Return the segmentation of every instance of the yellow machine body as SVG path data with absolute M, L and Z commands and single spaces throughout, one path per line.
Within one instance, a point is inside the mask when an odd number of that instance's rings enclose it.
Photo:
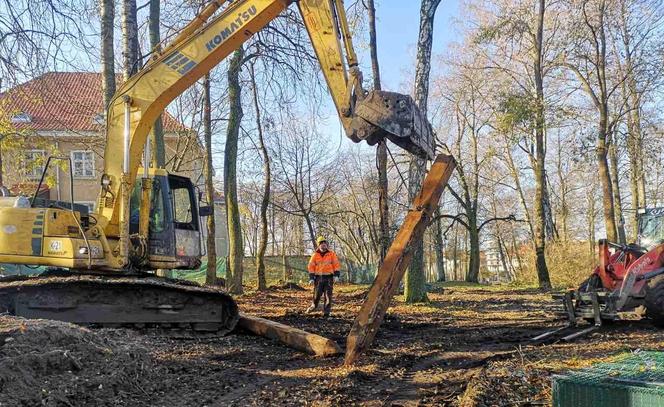
M 13 281 L 0 283 L 0 312 L 31 318 L 49 318 L 84 324 L 185 325 L 197 330 L 231 331 L 240 317 L 233 299 L 221 291 L 200 288 L 145 276 L 145 270 L 185 268 L 194 270 L 201 265 L 201 217 L 212 212 L 198 205 L 199 198 L 191 180 L 157 169 L 141 170 L 141 163 L 151 162 L 148 137 L 156 120 L 171 102 L 292 4 L 296 2 L 346 135 L 355 142 L 366 140 L 370 145 L 388 139 L 414 154 L 433 158 L 434 148 L 431 126 L 408 95 L 379 91 L 368 92 L 364 90 L 342 0 L 212 0 L 180 33 L 168 46 L 154 50 L 152 59 L 137 73 L 120 86 L 107 107 L 104 162 L 96 213 L 90 214 L 86 206 L 74 204 L 73 176 L 70 170 L 70 203 L 34 198 L 0 198 L 0 263 L 48 266 L 72 270 L 72 278 L 44 275 L 32 281 Z M 52 159 L 72 162 L 69 157 L 49 157 L 37 190 L 38 192 Z M 87 269 L 103 276 L 81 275 Z
M 9 263 L 28 264 L 79 269 L 86 269 L 89 265 L 94 268 L 99 268 L 106 265 L 103 246 L 100 239 L 89 235 L 87 243 L 83 237 L 73 216 L 80 216 L 77 212 L 56 208 L 26 208 L 0 207 L 0 263 Z

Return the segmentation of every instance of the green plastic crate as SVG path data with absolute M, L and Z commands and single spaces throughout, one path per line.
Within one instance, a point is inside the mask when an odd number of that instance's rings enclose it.
M 616 407 L 633 407 L 640 406 L 657 407 L 664 406 L 664 352 L 643 351 L 624 354 L 613 357 L 610 361 L 596 364 L 589 368 L 570 372 L 563 375 L 553 375 L 553 406 L 558 407 L 593 407 L 597 406 Z

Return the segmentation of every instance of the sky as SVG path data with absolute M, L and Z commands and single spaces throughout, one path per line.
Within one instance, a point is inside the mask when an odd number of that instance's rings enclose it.
M 375 0 L 378 57 L 381 75 L 381 84 L 383 90 L 405 93 L 413 93 L 411 89 L 405 84 L 414 81 L 416 45 L 419 33 L 420 9 L 420 0 Z M 448 45 L 457 39 L 454 28 L 453 21 L 459 17 L 460 9 L 459 0 L 442 0 L 437 10 L 434 22 L 434 31 L 432 51 L 433 55 L 442 53 L 447 49 Z M 342 135 L 341 124 L 336 114 L 331 98 L 320 102 L 325 106 L 325 117 L 324 124 L 319 130 L 324 136 L 331 138 L 340 149 L 353 143 Z M 371 65 L 368 47 L 356 38 L 354 42 L 355 47 L 365 79 L 365 86 L 371 87 Z M 395 151 L 398 147 L 389 147 Z M 366 144 L 362 143 L 365 147 L 370 148 Z
M 377 35 L 379 59 L 383 89 L 397 90 L 403 82 L 404 73 L 414 74 L 415 52 L 419 29 L 419 16 L 420 2 L 415 0 L 376 0 Z M 433 53 L 442 53 L 450 42 L 455 41 L 455 36 L 452 21 L 459 13 L 459 0 L 442 0 L 437 10 L 434 23 Z

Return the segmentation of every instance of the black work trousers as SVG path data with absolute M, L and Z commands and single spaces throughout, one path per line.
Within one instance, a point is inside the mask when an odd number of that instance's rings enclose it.
M 333 281 L 334 275 L 316 275 L 314 279 L 314 293 L 313 304 L 317 309 L 322 296 L 324 298 L 323 307 L 323 311 L 324 315 L 329 315 L 332 305 L 333 288 L 334 280 Z

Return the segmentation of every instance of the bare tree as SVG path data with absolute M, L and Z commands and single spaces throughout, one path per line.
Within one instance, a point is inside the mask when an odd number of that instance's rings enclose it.
M 611 124 L 609 109 L 609 99 L 618 87 L 611 85 L 607 77 L 608 70 L 607 37 L 606 33 L 607 27 L 605 19 L 608 12 L 606 0 L 582 0 L 578 10 L 581 17 L 580 25 L 573 24 L 572 30 L 578 30 L 579 26 L 583 28 L 582 34 L 572 44 L 572 52 L 563 65 L 572 71 L 580 82 L 598 113 L 596 144 L 595 149 L 600 181 L 602 185 L 604 216 L 607 238 L 611 241 L 618 242 L 618 232 L 616 221 L 613 186 L 607 157 L 609 149 Z
M 213 179 L 214 171 L 212 149 L 212 122 L 211 105 L 210 74 L 204 76 L 203 85 L 203 117 L 204 139 L 206 152 L 205 161 L 205 182 L 206 200 L 212 209 L 212 213 L 207 217 L 207 262 L 206 285 L 213 285 L 217 283 L 217 264 L 216 241 L 215 206 L 215 189 Z
M 422 0 L 420 10 L 420 27 L 417 48 L 415 86 L 415 101 L 425 118 L 427 115 L 427 108 L 429 88 L 429 78 L 431 67 L 431 53 L 433 41 L 433 25 L 436 11 L 441 0 Z M 407 302 L 412 303 L 428 301 L 424 268 L 424 251 L 423 242 L 418 242 L 413 249 L 414 253 L 410 266 L 405 279 L 405 297 Z M 409 201 L 414 200 L 422 185 L 426 169 L 426 161 L 421 158 L 412 156 L 409 167 L 408 186 Z
M 153 128 L 151 138 L 153 158 L 152 160 L 155 166 L 159 168 L 164 168 L 166 159 L 164 139 L 164 133 L 162 116 L 160 115 L 155 122 Z M 160 32 L 160 24 L 161 20 L 160 15 L 160 0 L 149 0 L 149 4 L 150 8 L 149 13 L 149 32 L 150 46 L 153 52 L 158 52 L 160 48 L 161 37 Z M 209 77 L 205 80 L 209 81 Z M 208 92 L 209 90 L 209 84 L 208 82 Z
M 285 124 L 286 126 L 279 130 L 280 134 L 274 141 L 274 158 L 275 168 L 273 180 L 275 187 L 281 192 L 273 197 L 272 203 L 277 209 L 290 215 L 295 216 L 304 221 L 310 246 L 315 248 L 316 232 L 315 217 L 333 197 L 333 188 L 336 182 L 333 169 L 334 157 L 330 157 L 327 144 L 321 140 L 316 128 L 309 123 L 300 122 L 296 117 L 291 117 Z
M 378 144 L 376 152 L 376 157 L 379 185 L 379 190 L 378 192 L 379 200 L 378 204 L 380 217 L 380 264 L 384 259 L 391 243 L 389 216 L 388 193 L 387 154 L 387 149 L 386 140 Z M 377 49 L 376 28 L 376 13 L 374 0 L 367 0 L 366 4 L 366 8 L 368 12 L 370 42 L 369 42 L 371 58 L 373 78 L 373 87 L 377 90 L 381 89 L 380 69 L 379 65 Z
M 127 80 L 139 70 L 139 49 L 138 30 L 137 11 L 136 0 L 123 0 L 122 20 L 123 66 L 124 79 Z
M 546 194 L 545 143 L 544 90 L 543 45 L 544 18 L 546 5 L 544 0 L 539 0 L 537 15 L 537 21 L 534 40 L 533 67 L 536 94 L 535 103 L 535 143 L 536 147 L 535 176 L 536 185 L 535 202 L 535 215 L 536 219 L 535 238 L 536 266 L 540 289 L 551 290 L 551 284 L 547 267 L 545 254 L 546 238 L 546 210 L 545 205 L 548 201 L 548 194 Z
M 547 102 L 544 91 L 544 81 L 552 66 L 547 59 L 555 58 L 556 47 L 551 46 L 551 40 L 555 34 L 556 15 L 552 16 L 548 34 L 544 32 L 547 4 L 545 0 L 539 0 L 535 2 L 498 2 L 495 13 L 488 22 L 482 24 L 476 34 L 478 43 L 487 42 L 495 46 L 480 48 L 483 55 L 489 62 L 486 69 L 508 77 L 510 85 L 502 98 L 500 123 L 501 131 L 513 132 L 517 126 L 524 136 L 523 143 L 530 144 L 530 148 L 525 148 L 533 169 L 535 192 L 533 199 L 534 216 L 528 219 L 531 228 L 536 257 L 536 267 L 540 288 L 550 289 L 551 285 L 545 255 L 546 243 L 556 235 L 547 185 L 546 156 L 546 116 Z M 483 11 L 491 14 L 494 8 L 490 7 L 490 11 Z M 524 208 L 528 210 L 524 200 Z
M 264 258 L 268 243 L 268 210 L 270 202 L 271 178 L 271 166 L 270 159 L 264 138 L 262 121 L 254 67 L 252 64 L 250 69 L 253 100 L 258 137 L 258 146 L 263 162 L 263 185 L 262 198 L 260 208 L 260 241 L 256 256 L 258 287 L 259 292 L 267 289 Z
M 107 108 L 116 90 L 114 39 L 115 0 L 100 0 L 101 30 L 101 55 L 102 77 L 102 88 L 104 104 L 104 108 Z
M 228 119 L 224 159 L 224 189 L 227 217 L 227 223 L 229 243 L 229 252 L 227 266 L 227 285 L 231 293 L 238 294 L 242 293 L 243 266 L 244 250 L 240 217 L 238 204 L 237 183 L 237 171 L 238 143 L 241 123 L 243 115 L 241 96 L 240 72 L 244 58 L 244 50 L 242 46 L 232 54 L 227 73 L 230 111 Z

